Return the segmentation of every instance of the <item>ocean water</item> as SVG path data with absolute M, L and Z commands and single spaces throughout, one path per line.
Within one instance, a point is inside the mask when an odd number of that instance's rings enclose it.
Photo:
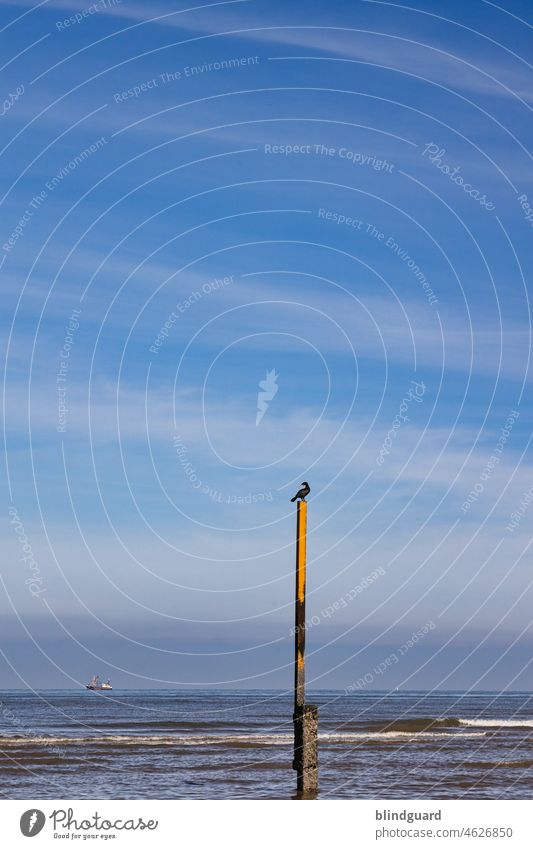
M 292 769 L 292 696 L 276 691 L 227 691 L 115 690 L 108 692 L 57 690 L 30 691 L 0 691 L 0 796 L 5 799 L 65 799 L 106 798 L 121 799 L 290 798 L 294 795 L 295 775 Z M 533 693 L 357 692 L 322 691 L 308 694 L 307 701 L 319 705 L 319 798 L 531 799 L 533 784 Z

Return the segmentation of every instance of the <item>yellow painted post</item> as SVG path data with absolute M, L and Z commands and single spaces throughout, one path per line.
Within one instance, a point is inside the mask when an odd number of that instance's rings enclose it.
M 296 572 L 295 631 L 295 678 L 294 687 L 295 711 L 304 706 L 305 700 L 305 613 L 306 591 L 306 545 L 307 523 L 307 501 L 297 501 Z
M 307 523 L 307 502 L 301 499 L 297 504 L 296 572 L 295 605 L 295 666 L 294 689 L 294 754 L 293 767 L 297 772 L 297 793 L 300 798 L 315 798 L 318 786 L 317 732 L 318 720 L 317 706 L 305 704 L 305 614 L 306 592 L 306 545 Z

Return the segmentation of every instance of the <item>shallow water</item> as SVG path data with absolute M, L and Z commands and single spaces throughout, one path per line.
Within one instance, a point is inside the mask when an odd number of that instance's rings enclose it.
M 115 690 L 108 692 L 49 690 L 40 692 L 4 691 L 0 694 L 0 791 L 3 798 L 163 798 L 289 798 L 294 794 L 295 776 L 292 770 L 292 696 L 276 691 L 225 691 Z M 533 694 L 526 693 L 360 692 L 347 695 L 337 690 L 308 693 L 308 701 L 319 705 L 319 773 L 321 798 L 497 798 L 530 799 L 533 779 Z

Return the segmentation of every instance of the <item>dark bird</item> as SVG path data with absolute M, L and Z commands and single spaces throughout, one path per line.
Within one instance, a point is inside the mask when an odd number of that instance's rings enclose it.
M 306 496 L 310 493 L 310 487 L 307 482 L 303 482 L 300 489 L 292 499 L 291 497 L 291 502 L 295 502 L 298 499 L 305 501 Z

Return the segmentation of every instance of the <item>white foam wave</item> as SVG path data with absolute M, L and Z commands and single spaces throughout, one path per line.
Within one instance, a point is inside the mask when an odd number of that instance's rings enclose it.
M 514 727 L 518 728 L 523 727 L 533 727 L 533 719 L 522 719 L 518 718 L 510 719 L 459 719 L 460 724 L 464 726 L 471 727 Z
M 446 738 L 451 739 L 454 735 L 453 728 L 449 731 L 394 731 L 364 732 L 340 734 L 318 734 L 319 740 L 323 740 L 326 742 L 355 742 L 362 739 L 405 738 L 416 740 L 423 738 L 423 739 Z M 484 732 L 466 732 L 460 734 L 461 740 L 465 737 L 472 737 L 485 736 Z
M 214 735 L 110 735 L 79 737 L 60 736 L 26 737 L 0 737 L 0 749 L 4 746 L 51 745 L 61 745 L 80 746 L 110 744 L 120 746 L 190 746 L 213 745 L 292 745 L 293 734 L 266 734 Z M 385 731 L 371 732 L 359 731 L 361 732 L 323 733 L 318 734 L 319 741 L 326 743 L 345 743 L 385 739 L 410 739 L 415 741 L 420 739 L 453 738 L 453 731 Z M 460 738 L 484 736 L 484 732 L 463 732 Z

